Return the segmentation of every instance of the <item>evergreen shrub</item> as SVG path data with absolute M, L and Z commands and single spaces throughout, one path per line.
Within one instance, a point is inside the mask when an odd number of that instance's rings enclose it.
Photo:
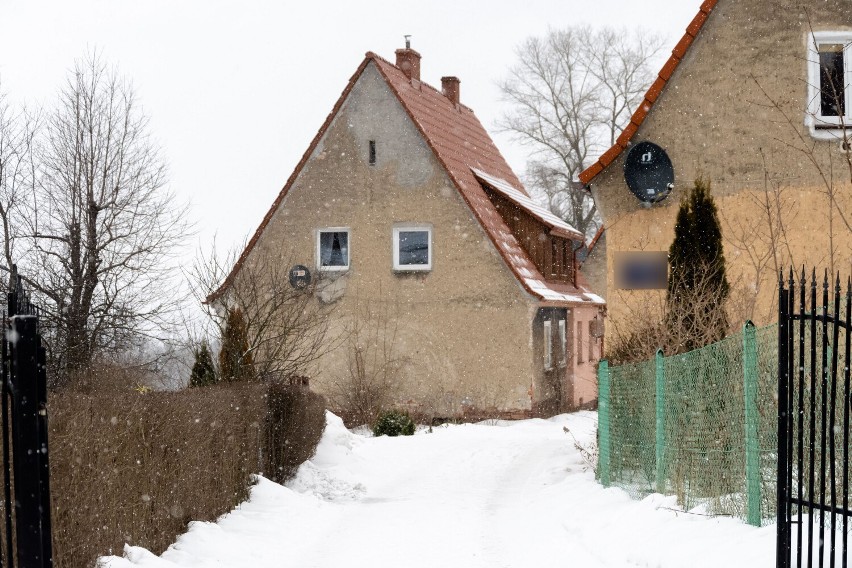
M 414 434 L 415 430 L 415 424 L 408 413 L 400 410 L 388 410 L 381 413 L 375 423 L 373 430 L 375 436 L 387 435 L 388 436 L 398 436 L 402 435 L 409 436 Z
M 238 308 L 228 309 L 225 326 L 223 333 L 221 349 L 219 355 L 219 363 L 222 380 L 226 382 L 236 382 L 246 380 L 251 380 L 255 378 L 253 357 L 249 348 L 248 333 L 248 325 L 242 311 Z
M 195 361 L 191 372 L 190 381 L 190 386 L 195 387 L 206 386 L 215 384 L 216 380 L 216 374 L 215 369 L 210 351 L 206 342 L 204 342 L 199 349 L 195 350 Z

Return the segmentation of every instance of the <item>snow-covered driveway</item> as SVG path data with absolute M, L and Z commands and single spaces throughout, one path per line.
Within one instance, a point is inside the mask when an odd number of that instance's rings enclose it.
M 328 414 L 328 425 L 314 460 L 303 465 L 296 479 L 284 488 L 261 478 L 249 501 L 214 523 L 195 523 L 159 558 L 141 548 L 127 547 L 124 558 L 110 557 L 101 560 L 109 568 L 148 567 L 316 568 L 451 567 L 591 567 L 774 566 L 774 527 L 756 529 L 730 519 L 713 519 L 676 511 L 673 499 L 654 495 L 641 502 L 631 501 L 621 490 L 600 488 L 565 427 L 584 444 L 594 439 L 595 413 L 585 412 L 552 419 L 441 427 L 404 438 L 367 438 L 347 431 L 337 417 Z

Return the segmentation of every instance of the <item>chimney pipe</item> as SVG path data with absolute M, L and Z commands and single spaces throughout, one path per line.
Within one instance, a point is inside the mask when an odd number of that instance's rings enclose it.
M 420 80 L 420 63 L 421 55 L 416 51 L 407 46 L 405 49 L 396 49 L 396 66 L 411 80 Z M 410 45 L 407 40 L 407 45 Z
M 460 102 L 460 80 L 458 77 L 450 76 L 441 77 L 443 95 L 449 99 L 454 105 L 458 105 Z

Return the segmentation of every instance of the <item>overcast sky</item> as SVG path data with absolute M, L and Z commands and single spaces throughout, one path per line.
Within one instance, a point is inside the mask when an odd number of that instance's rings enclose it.
M 461 79 L 461 101 L 472 107 L 516 172 L 521 175 L 526 161 L 525 149 L 494 130 L 494 122 L 505 109 L 496 86 L 514 60 L 514 47 L 528 36 L 545 34 L 548 28 L 584 23 L 648 29 L 668 38 L 667 54 L 699 9 L 700 0 L 563 0 L 417 1 L 401 0 L 286 2 L 188 0 L 77 0 L 48 2 L 0 0 L 0 84 L 10 100 L 48 106 L 75 60 L 94 48 L 132 80 L 169 167 L 171 188 L 183 199 L 191 201 L 198 232 L 189 247 L 205 246 L 216 233 L 220 247 L 233 247 L 254 231 L 367 51 L 373 51 L 393 62 L 395 49 L 403 46 L 405 34 L 412 34 L 412 46 L 422 54 L 421 77 L 440 88 L 440 76 L 455 75 Z

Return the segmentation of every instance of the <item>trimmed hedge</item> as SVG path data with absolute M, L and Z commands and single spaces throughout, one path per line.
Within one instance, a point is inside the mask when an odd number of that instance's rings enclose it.
M 247 498 L 253 473 L 262 473 L 272 479 L 286 479 L 280 472 L 292 472 L 312 454 L 324 427 L 324 400 L 308 390 L 284 397 L 288 404 L 278 403 L 282 396 L 277 389 L 257 384 L 236 384 L 172 392 L 114 392 L 91 394 L 61 391 L 49 394 L 51 487 L 54 559 L 57 568 L 92 566 L 99 555 L 121 554 L 125 543 L 142 546 L 159 554 L 181 534 L 190 520 L 213 521 Z M 284 451 L 277 442 L 279 433 L 284 433 Z M 292 424 L 305 424 L 295 430 Z
M 322 435 L 325 424 L 325 401 L 323 397 L 302 386 L 274 382 L 270 384 L 268 404 L 270 418 L 267 422 L 266 433 L 266 462 L 264 470 L 268 478 L 279 483 L 292 478 L 299 466 L 313 455 Z

